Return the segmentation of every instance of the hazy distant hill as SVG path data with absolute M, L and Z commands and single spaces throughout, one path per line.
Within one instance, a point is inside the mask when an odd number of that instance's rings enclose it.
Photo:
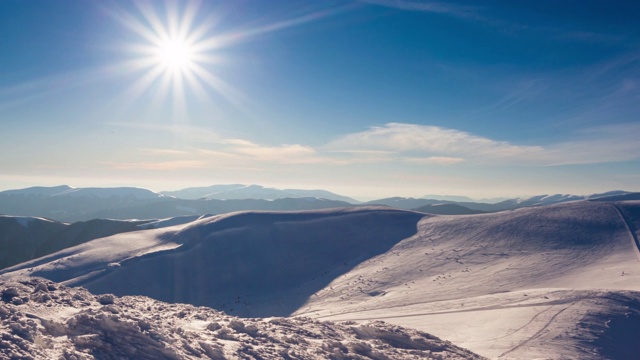
M 246 210 L 307 210 L 348 207 L 358 203 L 352 199 L 321 190 L 271 189 L 256 185 L 215 185 L 205 188 L 190 188 L 174 192 L 159 193 L 146 189 L 129 187 L 107 188 L 72 188 L 66 185 L 53 187 L 38 187 L 0 192 L 0 214 L 20 216 L 33 216 L 69 222 L 84 221 L 97 218 L 128 219 L 152 219 L 209 214 L 218 214 Z M 615 199 L 619 201 L 640 198 L 640 194 L 621 191 L 613 191 L 606 193 L 586 196 L 566 195 L 542 195 L 524 199 L 513 199 L 497 203 L 461 202 L 442 200 L 393 197 L 371 201 L 360 205 L 384 205 L 406 210 L 417 209 L 427 212 L 446 214 L 468 214 L 480 212 L 495 212 L 531 206 L 546 206 L 569 201 L 585 200 Z M 177 195 L 196 199 L 184 199 Z M 334 199 L 348 199 L 348 201 Z
M 584 200 L 604 200 L 606 201 L 615 200 L 619 201 L 640 199 L 640 193 L 617 190 L 603 193 L 588 195 L 555 194 L 551 195 L 539 195 L 526 198 L 518 198 L 505 200 L 495 203 L 453 201 L 441 199 L 414 198 L 394 197 L 375 200 L 366 202 L 365 205 L 385 205 L 395 207 L 401 209 L 416 209 L 438 204 L 455 204 L 475 211 L 486 212 L 495 212 L 533 206 L 547 206 L 566 202 Z
M 464 202 L 456 202 L 444 200 L 413 198 L 393 197 L 391 198 L 385 198 L 366 202 L 365 205 L 384 205 L 406 210 L 417 209 L 427 206 L 427 207 L 440 204 L 455 204 L 469 209 L 474 211 L 487 212 L 494 212 L 512 209 L 519 207 L 513 202 L 503 202 L 495 204 L 486 203 Z
M 162 194 L 183 199 L 216 199 L 221 200 L 244 199 L 255 199 L 272 200 L 286 198 L 290 198 L 305 197 L 309 198 L 313 197 L 331 200 L 342 201 L 354 204 L 358 203 L 358 201 L 349 197 L 343 196 L 324 190 L 277 189 L 275 188 L 268 188 L 258 185 L 228 184 L 224 185 L 215 185 L 207 187 L 195 187 L 174 191 L 163 191 Z
M 466 196 L 441 195 L 429 194 L 430 195 L 425 195 L 420 198 L 424 199 L 441 200 L 456 202 L 475 202 L 474 200 Z
M 255 199 L 211 200 L 188 200 L 171 197 L 145 189 L 135 188 L 73 188 L 63 186 L 48 188 L 41 187 L 0 192 L 0 214 L 23 216 L 34 216 L 69 222 L 83 221 L 99 218 L 124 219 L 155 219 L 191 215 L 216 214 L 242 210 L 305 210 L 352 206 L 347 202 L 311 197 L 282 198 L 273 200 Z

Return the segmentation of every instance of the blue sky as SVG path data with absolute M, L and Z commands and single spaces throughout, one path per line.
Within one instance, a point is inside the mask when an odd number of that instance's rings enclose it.
M 548 193 L 592 193 L 615 189 L 640 190 L 640 28 L 635 17 L 640 6 L 630 1 L 471 1 L 449 2 L 417 1 L 288 1 L 170 2 L 5 0 L 0 3 L 0 136 L 0 190 L 37 185 L 108 186 L 138 186 L 161 190 L 225 183 L 254 183 L 278 187 L 321 188 L 361 198 L 455 194 L 479 198 Z

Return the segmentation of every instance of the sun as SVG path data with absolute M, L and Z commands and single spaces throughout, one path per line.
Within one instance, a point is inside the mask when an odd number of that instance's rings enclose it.
M 187 71 L 194 62 L 194 50 L 192 46 L 183 39 L 169 39 L 159 44 L 157 51 L 157 60 L 160 65 L 170 71 Z
M 198 18 L 200 2 L 191 1 L 183 2 L 135 2 L 138 11 L 133 13 L 122 11 L 113 15 L 134 34 L 134 42 L 127 43 L 123 46 L 131 58 L 120 65 L 128 71 L 142 74 L 122 95 L 128 103 L 148 92 L 154 94 L 155 100 L 153 104 L 171 104 L 175 115 L 183 119 L 187 116 L 187 103 L 193 94 L 198 99 L 208 101 L 212 93 L 220 95 L 231 103 L 240 103 L 237 91 L 214 73 L 215 66 L 221 62 L 223 58 L 216 52 L 225 45 L 224 37 L 211 31 L 211 21 Z

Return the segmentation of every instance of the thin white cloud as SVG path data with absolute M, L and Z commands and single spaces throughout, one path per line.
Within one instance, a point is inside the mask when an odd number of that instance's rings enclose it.
M 407 166 L 447 166 L 465 164 L 497 166 L 506 165 L 531 166 L 552 166 L 603 163 L 640 160 L 640 144 L 637 140 L 640 134 L 640 124 L 626 124 L 594 128 L 582 131 L 569 140 L 543 146 L 520 145 L 505 141 L 500 141 L 458 130 L 432 126 L 398 123 L 389 123 L 382 126 L 375 126 L 361 132 L 347 134 L 317 148 L 302 144 L 265 145 L 241 138 L 217 139 L 208 143 L 206 147 L 179 149 L 141 149 L 142 156 L 135 162 L 112 163 L 108 164 L 118 169 L 173 170 L 203 168 L 249 167 L 253 169 L 266 169 L 281 165 L 310 165 L 341 166 L 353 164 L 380 164 L 395 163 Z
M 184 124 L 171 124 L 169 125 L 163 124 L 145 123 L 137 122 L 108 122 L 106 125 L 118 127 L 128 128 L 151 131 L 152 132 L 164 132 L 172 134 L 174 136 L 186 139 L 190 141 L 202 142 L 219 141 L 223 138 L 216 132 L 204 127 Z
M 479 19 L 480 15 L 476 12 L 475 8 L 468 6 L 462 6 L 446 2 L 432 1 L 421 1 L 413 0 L 415 1 L 401 0 L 363 0 L 360 2 L 376 5 L 394 8 L 402 10 L 434 13 L 452 15 L 458 17 Z
M 386 150 L 409 154 L 419 152 L 425 157 L 484 158 L 502 159 L 517 158 L 539 159 L 545 156 L 544 148 L 537 146 L 520 146 L 479 136 L 453 129 L 449 129 L 435 126 L 395 123 L 390 123 L 383 126 L 373 127 L 365 131 L 346 135 L 335 140 L 328 145 L 330 149 L 347 151 L 360 150 Z
M 313 163 L 322 162 L 322 160 L 317 158 L 317 153 L 313 148 L 297 144 L 274 146 L 263 146 L 244 139 L 225 139 L 222 143 L 229 145 L 225 150 L 234 154 L 243 155 L 257 160 L 282 163 Z
M 547 166 L 577 164 L 588 164 L 636 160 L 640 159 L 640 142 L 636 140 L 640 135 L 640 124 L 627 124 L 590 129 L 579 134 L 573 139 L 545 146 L 519 145 L 504 141 L 499 141 L 453 129 L 412 124 L 390 123 L 383 126 L 377 126 L 361 132 L 344 135 L 328 144 L 327 149 L 348 154 L 357 151 L 390 151 L 395 153 L 386 158 L 416 163 L 451 164 L 459 163 L 463 161 L 488 165 L 530 165 Z
M 152 170 L 173 171 L 187 169 L 206 168 L 206 163 L 201 160 L 177 160 L 175 161 L 153 162 L 130 162 L 122 163 L 106 162 L 106 164 L 116 169 L 121 170 L 139 169 L 146 170 Z
M 402 160 L 408 163 L 421 164 L 428 164 L 447 165 L 451 165 L 460 163 L 465 161 L 465 159 L 457 157 L 435 156 L 428 157 L 413 157 L 405 158 Z

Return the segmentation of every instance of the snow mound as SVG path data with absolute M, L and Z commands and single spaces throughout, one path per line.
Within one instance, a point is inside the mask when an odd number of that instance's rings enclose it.
M 482 359 L 479 356 L 426 333 L 376 321 L 363 324 L 323 322 L 305 318 L 239 319 L 209 308 L 180 304 L 168 304 L 140 296 L 119 298 L 110 294 L 94 295 L 81 288 L 68 288 L 37 277 L 18 281 L 0 282 L 0 358 L 17 359 L 229 359 Z
M 293 212 L 242 212 L 209 217 L 190 223 L 158 229 L 126 233 L 96 240 L 1 271 L 6 278 L 22 275 L 38 276 L 75 286 L 83 286 L 94 292 L 109 292 L 119 295 L 145 295 L 159 300 L 209 306 L 242 316 L 286 316 L 293 312 L 313 294 L 324 287 L 335 278 L 349 271 L 363 260 L 384 253 L 400 241 L 415 234 L 417 223 L 425 214 L 384 208 L 363 207 L 359 208 Z

